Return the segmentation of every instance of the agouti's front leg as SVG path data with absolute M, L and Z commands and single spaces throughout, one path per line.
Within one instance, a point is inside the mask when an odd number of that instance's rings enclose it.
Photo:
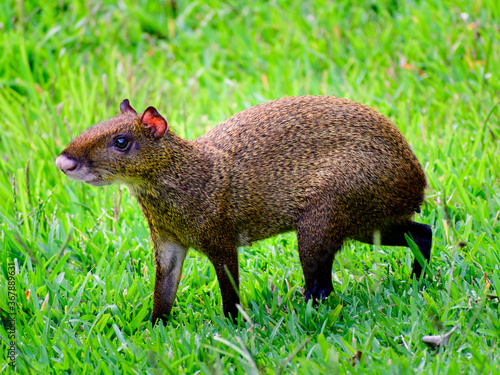
M 237 250 L 234 247 L 234 253 L 229 257 L 225 259 L 215 260 L 211 261 L 214 265 L 218 280 L 222 296 L 223 308 L 225 316 L 234 320 L 236 319 L 238 312 L 236 305 L 240 303 L 238 292 L 239 294 L 239 275 L 237 254 Z M 233 283 L 231 280 L 232 277 Z
M 210 244 L 204 249 L 215 269 L 221 293 L 222 294 L 223 308 L 225 316 L 234 320 L 237 318 L 238 310 L 236 306 L 240 302 L 239 297 L 239 278 L 238 255 L 236 244 L 232 236 L 217 236 L 217 238 L 213 238 Z
M 160 241 L 153 241 L 154 246 L 156 269 L 156 275 L 154 293 L 152 320 L 153 324 L 156 324 L 160 318 L 165 324 L 166 318 L 170 313 L 176 294 L 181 276 L 183 263 L 187 253 L 187 248 L 175 243 L 157 243 Z

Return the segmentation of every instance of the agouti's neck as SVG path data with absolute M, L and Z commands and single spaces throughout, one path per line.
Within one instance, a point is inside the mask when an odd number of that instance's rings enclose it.
M 178 243 L 188 247 L 197 247 L 197 243 L 191 239 L 195 237 L 199 218 L 209 212 L 214 211 L 213 207 L 222 188 L 222 178 L 217 178 L 220 163 L 217 150 L 203 147 L 194 141 L 185 140 L 170 134 L 163 146 L 169 162 L 158 163 L 150 172 L 150 176 L 146 181 L 129 187 L 136 198 L 148 223 L 153 240 L 172 242 Z
M 161 149 L 151 162 L 151 168 L 148 168 L 146 179 L 130 186 L 135 196 L 144 195 L 160 195 L 181 193 L 188 194 L 191 190 L 196 189 L 201 185 L 205 184 L 212 174 L 213 164 L 212 155 L 199 147 L 195 142 L 183 139 L 169 132 L 160 146 Z

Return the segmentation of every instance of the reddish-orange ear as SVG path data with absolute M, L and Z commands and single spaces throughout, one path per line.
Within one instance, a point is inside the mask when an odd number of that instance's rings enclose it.
M 150 130 L 154 138 L 161 138 L 164 134 L 168 128 L 168 124 L 166 120 L 161 116 L 155 108 L 150 106 L 144 112 L 141 118 L 141 122 L 146 128 Z
M 120 106 L 120 111 L 121 113 L 130 112 L 134 114 L 137 114 L 137 112 L 132 108 L 128 99 L 124 99 L 126 100 L 123 100 Z

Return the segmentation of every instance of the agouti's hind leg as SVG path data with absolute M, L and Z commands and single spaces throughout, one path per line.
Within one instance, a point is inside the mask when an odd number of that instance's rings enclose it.
M 432 231 L 429 225 L 409 221 L 408 223 L 398 224 L 391 226 L 388 230 L 384 230 L 381 234 L 381 245 L 390 246 L 404 246 L 408 247 L 408 244 L 404 234 L 412 235 L 411 236 L 419 248 L 428 264 L 430 260 L 432 241 Z M 419 279 L 422 273 L 422 266 L 416 258 L 413 263 L 412 276 L 415 275 Z
M 331 215 L 322 215 L 321 212 L 312 210 L 303 214 L 296 223 L 296 227 L 298 244 L 298 250 L 305 281 L 304 296 L 307 302 L 311 298 L 315 300 L 323 299 L 329 296 L 333 290 L 332 279 L 332 266 L 335 254 L 340 250 L 343 241 L 343 237 L 334 226 L 328 225 L 332 222 L 327 217 Z

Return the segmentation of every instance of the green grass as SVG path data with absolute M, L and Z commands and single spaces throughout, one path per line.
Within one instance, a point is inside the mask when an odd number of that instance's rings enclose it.
M 7 363 L 8 263 L 16 264 L 16 364 L 18 373 L 252 373 L 394 373 L 453 374 L 498 373 L 500 369 L 500 309 L 498 299 L 487 297 L 500 295 L 500 108 L 499 104 L 500 80 L 500 3 L 494 0 L 446 1 L 263 2 L 233 3 L 178 1 L 176 10 L 166 0 L 161 7 L 152 2 L 64 1 L 28 2 L 21 0 L 0 3 L 0 304 L 2 320 L 0 327 L 0 372 L 14 373 Z M 409 279 L 412 255 L 409 249 L 347 243 L 334 262 L 334 294 L 315 309 L 301 297 L 303 281 L 294 234 L 281 235 L 240 250 L 242 318 L 235 326 L 224 319 L 215 273 L 207 258 L 193 251 L 188 254 L 172 317 L 166 326 L 151 327 L 150 319 L 155 272 L 146 224 L 134 199 L 118 187 L 94 188 L 68 179 L 55 168 L 54 159 L 72 138 L 92 124 L 117 114 L 121 100 L 128 97 L 137 110 L 156 105 L 179 136 L 193 139 L 239 110 L 276 98 L 303 94 L 335 95 L 368 104 L 391 118 L 406 136 L 425 169 L 429 182 L 426 201 L 416 220 L 432 225 L 434 233 L 432 268 L 437 276 L 418 282 Z M 457 326 L 448 347 L 432 350 L 420 341 L 423 336 L 444 333 Z M 359 349 L 362 360 L 352 367 L 352 358 Z

